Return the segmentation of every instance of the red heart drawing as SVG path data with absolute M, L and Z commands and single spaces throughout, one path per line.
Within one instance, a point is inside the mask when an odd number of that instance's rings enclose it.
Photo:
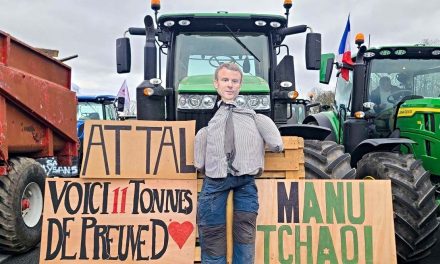
M 188 221 L 186 221 L 181 224 L 177 222 L 171 222 L 168 226 L 168 231 L 170 235 L 177 244 L 179 246 L 180 250 L 186 242 L 186 241 L 193 231 L 194 227 L 192 223 Z

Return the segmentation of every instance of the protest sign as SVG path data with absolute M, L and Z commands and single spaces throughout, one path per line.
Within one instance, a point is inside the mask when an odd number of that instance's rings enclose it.
M 195 131 L 195 121 L 175 121 L 171 122 L 155 121 L 104 121 L 100 120 L 94 121 L 88 120 L 85 124 L 84 131 L 83 154 L 81 177 L 86 178 L 132 178 L 177 179 L 196 179 L 196 171 L 193 165 L 193 154 Z
M 114 179 L 108 180 L 68 179 L 60 178 L 58 179 L 48 179 L 46 185 L 44 215 L 40 259 L 40 263 L 112 263 L 116 262 L 133 263 L 193 263 L 194 258 L 197 197 L 197 184 L 195 180 L 168 180 L 136 179 Z
M 257 180 L 259 195 L 260 208 L 257 220 L 256 263 L 362 263 L 366 264 L 379 263 L 396 263 L 396 257 L 391 190 L 391 181 L 369 181 L 303 180 L 299 181 L 291 180 L 269 180 Z

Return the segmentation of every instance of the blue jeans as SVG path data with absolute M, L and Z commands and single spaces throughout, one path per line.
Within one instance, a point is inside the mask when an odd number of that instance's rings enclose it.
M 199 231 L 199 237 L 201 249 L 202 264 L 226 264 L 226 208 L 227 198 L 230 190 L 234 191 L 233 201 L 234 205 L 233 237 L 234 241 L 233 246 L 233 264 L 249 264 L 254 263 L 255 249 L 255 236 L 256 218 L 259 206 L 258 201 L 258 195 L 254 177 L 250 175 L 236 176 L 229 175 L 225 178 L 218 179 L 205 177 L 202 188 L 198 200 L 198 206 L 197 219 Z

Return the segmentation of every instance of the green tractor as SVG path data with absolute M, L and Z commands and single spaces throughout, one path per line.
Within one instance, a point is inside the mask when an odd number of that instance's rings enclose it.
M 213 84 L 213 72 L 219 64 L 232 61 L 240 66 L 244 74 L 242 87 L 237 103 L 271 117 L 284 135 L 308 136 L 313 135 L 312 139 L 325 137 L 331 130 L 327 128 L 310 125 L 297 125 L 298 121 L 303 119 L 305 114 L 311 106 L 308 101 L 295 99 L 299 95 L 295 88 L 294 59 L 289 53 L 289 47 L 282 42 L 288 36 L 305 32 L 312 29 L 305 25 L 287 26 L 287 20 L 292 1 L 285 1 L 286 17 L 278 15 L 233 13 L 223 12 L 212 13 L 166 14 L 158 17 L 159 1 L 152 1 L 152 8 L 155 12 L 155 19 L 148 14 L 144 20 L 145 28 L 130 27 L 127 31 L 130 35 L 138 35 L 145 36 L 144 58 L 144 80 L 137 88 L 137 120 L 196 120 L 196 131 L 205 126 L 216 111 L 217 94 Z M 305 143 L 306 174 L 312 178 L 355 178 L 355 170 L 351 168 L 349 155 L 345 155 L 342 146 L 330 141 L 324 142 L 313 140 Z M 310 32 L 306 35 L 306 68 L 310 70 L 319 70 L 321 66 L 321 34 Z M 117 73 L 130 73 L 131 57 L 130 38 L 124 37 L 116 40 Z M 161 58 L 158 53 L 166 54 L 166 85 L 162 85 Z M 287 54 L 279 60 L 281 51 Z
M 438 202 L 437 198 L 440 169 L 438 162 L 440 158 L 440 72 L 440 47 L 417 46 L 402 46 L 375 48 L 367 48 L 360 39 L 356 41 L 359 50 L 352 63 L 336 63 L 338 69 L 349 69 L 349 81 L 344 80 L 340 75 L 337 80 L 333 110 L 311 115 L 305 118 L 304 123 L 330 128 L 331 132 L 325 138 L 344 145 L 347 152 L 351 154 L 351 166 L 357 169 L 356 179 L 391 179 L 392 186 L 397 252 L 400 259 L 405 263 L 426 257 L 436 242 L 435 233 L 439 225 L 437 220 Z M 323 54 L 320 81 L 329 84 L 335 56 L 331 54 Z

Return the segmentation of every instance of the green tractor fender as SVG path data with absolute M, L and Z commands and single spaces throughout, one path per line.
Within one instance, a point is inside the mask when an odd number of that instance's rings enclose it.
M 412 150 L 412 146 L 415 142 L 409 139 L 401 138 L 382 138 L 380 139 L 368 139 L 361 142 L 355 149 L 351 154 L 351 166 L 356 167 L 359 160 L 361 160 L 364 155 L 371 152 L 390 152 L 397 147 L 401 145 L 405 145 L 410 152 Z
M 322 141 L 326 139 L 332 133 L 331 129 L 330 129 L 326 127 L 307 124 L 290 124 L 288 125 L 282 125 L 278 128 L 282 136 L 296 136 L 301 137 L 307 140 L 318 140 Z

